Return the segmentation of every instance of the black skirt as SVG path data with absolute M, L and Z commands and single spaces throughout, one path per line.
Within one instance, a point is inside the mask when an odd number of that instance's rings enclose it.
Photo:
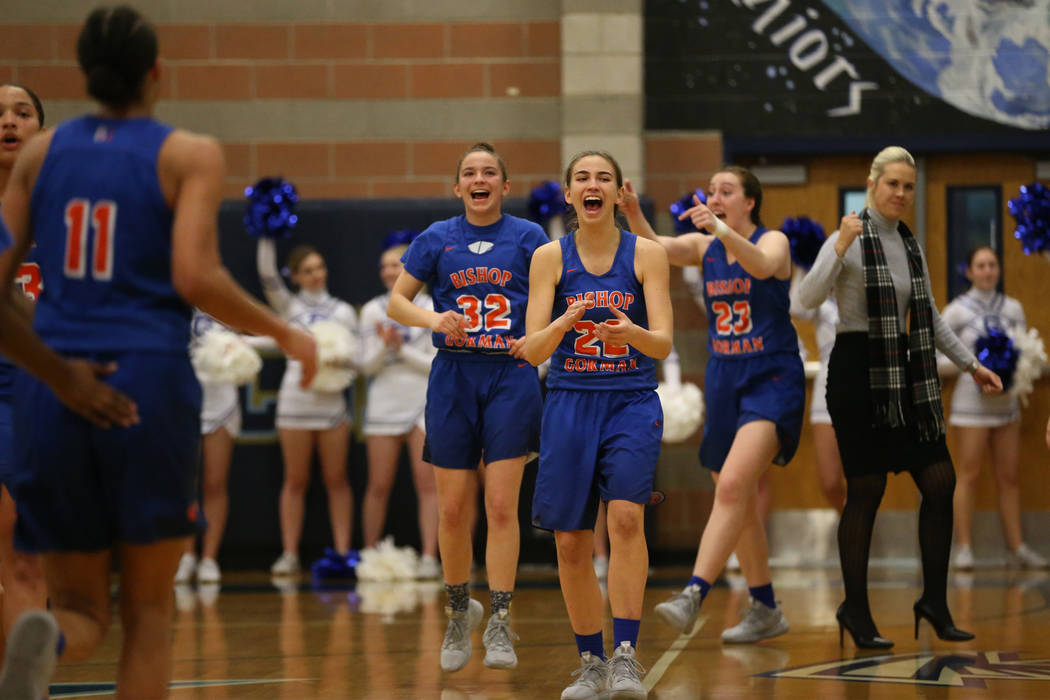
M 869 366 L 868 334 L 863 332 L 838 333 L 829 361 L 826 398 L 846 476 L 887 473 L 921 468 L 936 463 L 950 460 L 944 436 L 928 442 L 920 441 L 910 404 L 905 405 L 905 425 L 897 428 L 876 428 L 873 423 L 872 396 L 868 372 Z M 907 357 L 907 337 L 902 335 L 903 353 Z M 912 380 L 909 372 L 907 379 L 909 386 Z

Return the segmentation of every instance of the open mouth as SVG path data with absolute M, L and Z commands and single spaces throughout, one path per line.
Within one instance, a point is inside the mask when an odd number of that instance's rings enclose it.
M 21 142 L 21 139 L 11 133 L 3 137 L 0 141 L 0 147 L 9 151 L 17 149 Z
M 586 196 L 583 200 L 583 209 L 589 214 L 595 214 L 601 210 L 602 206 L 602 202 L 601 198 L 594 196 Z
M 486 202 L 490 198 L 491 194 L 488 190 L 479 190 L 472 190 L 470 194 L 472 200 L 476 202 Z

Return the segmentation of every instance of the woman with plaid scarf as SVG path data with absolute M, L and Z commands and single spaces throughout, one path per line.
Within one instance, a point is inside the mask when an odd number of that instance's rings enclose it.
M 919 619 L 926 618 L 942 640 L 963 641 L 974 636 L 955 627 L 946 600 L 955 474 L 945 440 L 945 424 L 934 348 L 970 374 L 985 393 L 997 393 L 1003 389 L 998 375 L 983 367 L 941 318 L 933 304 L 928 271 L 920 245 L 901 218 L 914 202 L 916 181 L 915 159 L 904 149 L 893 145 L 882 150 L 873 161 L 867 181 L 867 206 L 859 215 L 852 211 L 825 243 L 811 271 L 801 283 L 798 296 L 803 305 L 815 309 L 834 288 L 840 316 L 828 370 L 827 403 L 841 453 L 847 484 L 847 500 L 839 523 L 838 538 L 846 599 L 836 613 L 841 631 L 848 630 L 859 648 L 889 648 L 893 643 L 879 635 L 868 604 L 867 567 L 875 515 L 884 493 L 888 473 L 908 470 L 920 491 L 919 533 L 924 589 L 914 608 L 917 635 Z

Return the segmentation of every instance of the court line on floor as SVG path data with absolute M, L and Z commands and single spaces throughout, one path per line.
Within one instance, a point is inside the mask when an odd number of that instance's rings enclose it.
M 660 680 L 666 671 L 689 642 L 707 622 L 709 616 L 700 616 L 695 623 L 691 632 L 687 634 L 683 633 L 678 636 L 667 650 L 648 671 L 643 684 L 647 691 L 651 691 Z

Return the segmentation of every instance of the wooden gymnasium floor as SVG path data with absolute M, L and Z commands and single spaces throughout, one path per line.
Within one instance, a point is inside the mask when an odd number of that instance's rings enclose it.
M 919 573 L 914 569 L 872 569 L 872 603 L 881 632 L 896 642 L 891 654 L 858 653 L 849 640 L 841 650 L 833 614 L 842 596 L 838 570 L 776 569 L 773 583 L 792 626 L 787 635 L 755 645 L 723 646 L 719 633 L 734 622 L 748 594 L 721 581 L 705 603 L 699 627 L 691 636 L 679 635 L 653 617 L 651 608 L 682 583 L 686 570 L 656 569 L 650 578 L 639 645 L 639 659 L 648 670 L 646 684 L 653 699 L 732 698 L 1050 698 L 1050 574 L 990 570 L 952 575 L 950 597 L 957 624 L 978 634 L 975 641 L 956 645 L 938 641 L 924 622 L 918 641 L 913 638 L 911 604 L 917 596 Z M 467 667 L 453 675 L 440 672 L 438 658 L 445 625 L 441 584 L 373 584 L 313 591 L 306 582 L 281 592 L 261 575 L 229 575 L 221 590 L 179 590 L 174 641 L 173 699 L 433 698 L 443 700 L 502 700 L 558 697 L 579 662 L 553 571 L 522 572 L 513 607 L 513 628 L 518 634 L 519 667 L 511 671 L 490 670 L 482 665 L 481 629 L 474 633 L 475 654 Z M 115 627 L 102 651 L 89 663 L 60 667 L 52 687 L 52 699 L 111 696 L 118 647 Z M 607 647 L 611 646 L 611 621 L 606 627 Z M 487 591 L 478 592 L 487 607 Z

